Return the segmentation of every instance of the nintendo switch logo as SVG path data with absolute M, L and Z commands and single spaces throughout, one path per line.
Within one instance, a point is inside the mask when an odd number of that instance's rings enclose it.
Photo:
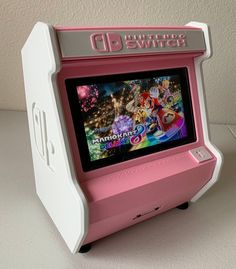
M 102 52 L 113 52 L 120 51 L 122 48 L 123 47 L 121 37 L 119 34 L 113 33 L 95 33 L 90 36 L 90 40 L 93 50 L 94 50 L 101 53 Z

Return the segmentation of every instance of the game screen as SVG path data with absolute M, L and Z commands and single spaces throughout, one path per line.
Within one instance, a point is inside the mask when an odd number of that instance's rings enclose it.
M 148 154 L 165 149 L 194 141 L 195 137 L 190 95 L 187 77 L 187 70 L 185 69 L 167 70 L 137 73 L 94 78 L 72 79 L 66 80 L 67 90 L 68 94 L 81 157 L 83 169 L 86 171 L 94 169 Z

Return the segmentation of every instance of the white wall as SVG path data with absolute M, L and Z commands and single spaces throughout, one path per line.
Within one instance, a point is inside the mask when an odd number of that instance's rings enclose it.
M 68 1 L 56 0 L 47 1 L 39 0 L 0 0 L 0 109 L 26 110 L 21 67 L 20 51 L 35 22 L 42 21 L 57 25 L 77 26 L 122 25 L 183 25 L 192 20 L 208 23 L 211 27 L 213 46 L 213 57 L 204 66 L 206 91 L 207 95 L 208 110 L 211 122 L 220 123 L 236 123 L 236 77 L 236 0 L 230 0 L 145 0 L 121 0 L 117 1 L 113 0 L 66 0 Z

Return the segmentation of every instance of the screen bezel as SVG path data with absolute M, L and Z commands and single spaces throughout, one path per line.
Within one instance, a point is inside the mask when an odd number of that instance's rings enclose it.
M 151 154 L 157 153 L 161 151 L 192 143 L 196 141 L 196 134 L 190 88 L 188 70 L 185 66 L 180 68 L 165 69 L 137 72 L 130 73 L 88 77 L 65 79 L 66 90 L 72 117 L 75 134 L 80 155 L 81 164 L 84 172 L 86 172 L 119 163 Z M 170 76 L 172 75 L 176 75 L 180 77 L 181 91 L 183 103 L 186 127 L 187 129 L 187 137 L 176 140 L 169 141 L 148 147 L 128 152 L 93 161 L 90 160 L 89 150 L 86 137 L 82 115 L 77 93 L 76 87 L 82 85 L 89 85 L 99 83 L 106 83 L 120 81 L 140 79 L 165 76 Z

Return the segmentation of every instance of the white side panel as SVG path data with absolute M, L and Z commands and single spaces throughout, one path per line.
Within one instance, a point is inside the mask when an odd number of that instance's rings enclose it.
M 197 81 L 197 85 L 199 97 L 200 105 L 201 116 L 203 128 L 203 132 L 205 145 L 209 148 L 210 151 L 214 154 L 217 159 L 216 166 L 213 173 L 212 177 L 209 181 L 191 200 L 193 202 L 197 201 L 209 188 L 211 188 L 214 183 L 218 180 L 222 166 L 223 162 L 223 156 L 219 149 L 214 145 L 212 144 L 210 140 L 207 113 L 205 102 L 205 95 L 202 70 L 202 63 L 203 61 L 211 56 L 211 42 L 209 30 L 208 25 L 203 23 L 195 22 L 191 22 L 186 25 L 188 26 L 197 27 L 203 29 L 206 45 L 206 52 L 202 56 L 195 59 L 195 69 Z
M 62 112 L 55 78 L 60 66 L 55 33 L 53 28 L 43 23 L 39 22 L 35 26 L 32 31 L 22 50 L 22 56 L 27 105 L 28 117 L 35 176 L 37 193 L 48 212 L 71 251 L 75 253 L 82 244 L 88 229 L 88 207 L 86 199 L 76 180 L 75 172 L 71 156 Z

